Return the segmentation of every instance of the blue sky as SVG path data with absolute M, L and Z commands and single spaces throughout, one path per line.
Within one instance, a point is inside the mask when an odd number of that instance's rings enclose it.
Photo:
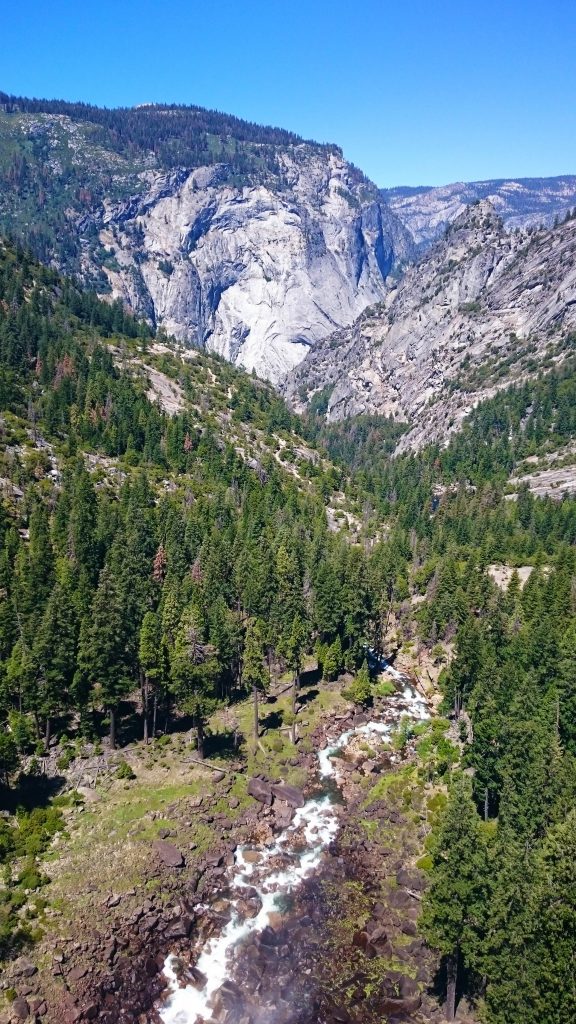
M 379 184 L 438 184 L 458 180 L 576 173 L 576 4 L 559 0 L 505 0 L 476 3 L 433 0 L 391 4 L 386 0 L 290 0 L 217 1 L 85 0 L 30 0 L 25 4 L 12 4 L 2 20 L 0 39 L 0 89 L 19 94 L 84 100 L 110 106 L 156 101 L 187 102 L 224 110 L 257 122 L 281 125 L 313 139 L 340 143 L 346 155 Z

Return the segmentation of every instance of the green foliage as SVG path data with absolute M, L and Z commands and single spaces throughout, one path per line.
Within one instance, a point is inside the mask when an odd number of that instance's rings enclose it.
M 432 862 L 430 873 L 431 886 L 424 899 L 421 926 L 428 941 L 446 956 L 458 955 L 465 951 L 465 961 L 469 967 L 474 966 L 479 934 L 483 926 L 488 908 L 488 858 L 485 839 L 467 780 L 461 776 L 455 776 L 452 783 L 449 799 L 441 820 L 430 855 Z
M 389 680 L 384 679 L 372 686 L 372 691 L 375 696 L 382 698 L 388 697 L 394 694 L 396 690 L 394 683 Z
M 116 779 L 131 781 L 135 779 L 136 775 L 131 767 L 125 759 L 122 759 L 119 763 L 116 772 Z
M 373 694 L 367 661 L 365 660 L 355 677 L 352 684 L 342 693 L 346 698 L 356 704 L 367 706 L 372 702 Z

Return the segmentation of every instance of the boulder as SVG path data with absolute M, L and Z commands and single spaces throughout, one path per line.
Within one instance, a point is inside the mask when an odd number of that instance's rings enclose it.
M 29 1017 L 30 1009 L 28 1002 L 25 998 L 16 998 L 12 1004 L 12 1010 L 14 1015 L 20 1020 L 25 1020 Z
M 400 994 L 403 999 L 419 996 L 420 992 L 419 986 L 415 980 L 407 976 L 402 976 L 398 983 Z
M 78 786 L 76 791 L 83 799 L 85 803 L 94 804 L 100 802 L 102 796 L 94 789 L 87 786 Z
M 184 857 L 180 850 L 172 844 L 163 840 L 158 840 L 153 843 L 154 851 L 165 866 L 176 868 L 181 868 L 184 864 Z
M 409 896 L 407 892 L 401 889 L 397 889 L 390 892 L 387 897 L 389 906 L 394 909 L 404 909 L 413 905 L 413 898 Z
M 396 878 L 398 885 L 416 892 L 423 891 L 426 887 L 426 879 L 422 872 L 415 870 L 409 870 L 404 867 L 397 871 Z
M 247 791 L 249 795 L 264 805 L 270 806 L 273 801 L 273 797 L 272 788 L 269 783 L 255 777 L 253 777 L 248 781 Z
M 407 998 L 396 998 L 388 997 L 383 1000 L 381 1004 L 381 1009 L 384 1014 L 391 1016 L 397 1016 L 413 1013 L 421 1007 L 421 999 L 420 995 Z
M 273 794 L 277 799 L 281 800 L 295 808 L 299 808 L 304 806 L 305 800 L 301 790 L 294 786 L 284 783 L 272 784 L 271 789 Z
M 71 969 L 67 977 L 69 981 L 77 982 L 83 979 L 88 973 L 88 968 L 83 965 L 77 965 Z
M 166 939 L 171 940 L 183 939 L 188 938 L 193 926 L 193 920 L 187 916 L 183 916 L 170 922 L 164 930 L 164 935 Z
M 37 973 L 37 967 L 29 961 L 23 958 L 20 958 L 13 963 L 12 973 L 14 977 L 30 977 Z

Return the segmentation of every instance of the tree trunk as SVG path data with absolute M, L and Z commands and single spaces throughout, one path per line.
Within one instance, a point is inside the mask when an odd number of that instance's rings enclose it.
M 296 744 L 296 702 L 299 689 L 299 673 L 297 670 L 294 674 L 292 692 L 292 715 L 291 738 L 292 743 Z
M 456 995 L 458 964 L 458 953 L 456 952 L 448 957 L 446 966 L 447 970 L 447 989 L 446 1012 L 446 1020 L 453 1021 L 455 1017 L 456 1003 Z
M 253 722 L 254 734 L 254 747 L 256 751 L 259 735 L 259 698 L 257 685 L 253 684 L 253 710 L 254 718 Z
M 141 674 L 141 697 L 142 705 L 143 727 L 143 740 L 146 745 L 149 741 L 148 726 L 148 715 L 149 691 L 148 682 L 145 675 Z
M 203 760 L 204 758 L 204 724 L 201 718 L 197 718 L 196 726 L 197 734 L 197 749 L 199 758 Z
M 489 811 L 489 792 L 486 786 L 484 797 L 484 819 L 486 823 L 488 821 Z
M 46 752 L 49 752 L 49 748 L 51 736 L 51 718 L 47 715 L 46 722 L 46 726 L 45 730 L 44 743 Z
M 157 713 L 157 693 L 154 694 L 153 703 L 152 730 L 152 736 L 154 739 L 156 735 Z
M 109 734 L 110 746 L 113 751 L 116 747 L 116 716 L 115 709 L 111 708 L 109 709 L 110 729 Z

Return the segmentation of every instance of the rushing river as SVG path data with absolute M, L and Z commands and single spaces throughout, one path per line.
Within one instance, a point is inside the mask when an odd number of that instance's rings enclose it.
M 261 932 L 273 919 L 283 901 L 303 880 L 313 874 L 319 866 L 326 848 L 338 832 L 339 822 L 334 785 L 338 780 L 337 760 L 339 754 L 344 752 L 351 739 L 358 734 L 365 735 L 373 741 L 384 740 L 404 716 L 419 721 L 429 716 L 426 703 L 397 671 L 387 666 L 387 671 L 400 681 L 403 688 L 389 698 L 386 709 L 386 721 L 369 722 L 342 733 L 320 750 L 318 756 L 320 779 L 324 781 L 325 793 L 307 801 L 296 813 L 291 823 L 271 844 L 259 848 L 257 865 L 246 859 L 247 848 L 238 847 L 235 853 L 235 862 L 227 882 L 232 894 L 232 916 L 219 935 L 211 937 L 206 943 L 196 963 L 197 970 L 207 979 L 204 987 L 179 986 L 173 957 L 167 957 L 164 970 L 170 984 L 169 992 L 158 1012 L 164 1024 L 198 1024 L 211 1019 L 213 997 L 229 976 L 235 950 L 250 934 Z M 243 917 L 237 907 L 243 889 L 256 889 L 262 902 L 260 912 L 255 917 Z M 280 857 L 284 866 L 279 871 L 276 866 Z M 303 834 L 306 846 L 299 840 Z

